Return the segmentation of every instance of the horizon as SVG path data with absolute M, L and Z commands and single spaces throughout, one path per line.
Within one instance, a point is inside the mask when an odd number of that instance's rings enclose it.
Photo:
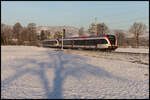
M 149 8 L 149 2 L 145 1 L 112 1 L 107 2 L 101 1 L 58 1 L 42 1 L 44 2 L 38 1 L 20 1 L 2 1 L 2 23 L 6 24 L 11 26 L 18 22 L 23 26 L 27 26 L 27 24 L 31 23 L 35 23 L 37 27 L 40 26 L 72 26 L 78 28 L 83 27 L 87 30 L 89 28 L 90 24 L 95 23 L 95 16 L 97 19 L 99 24 L 104 22 L 107 25 L 109 29 L 113 30 L 115 29 L 128 30 L 133 23 L 136 22 L 141 22 L 147 25 L 148 32 L 149 30 L 149 11 L 148 6 Z M 97 13 L 98 10 L 101 13 Z
M 62 25 L 59 26 L 55 25 L 57 26 L 52 26 L 48 25 L 50 26 L 35 26 L 38 27 L 72 27 L 80 29 L 78 27 L 74 26 L 64 25 L 66 26 L 60 26 Z M 111 31 L 118 30 L 127 31 L 129 30 L 121 29 L 108 29 Z M 7 25 L 11 27 L 14 25 L 10 25 L 3 23 L 1 23 Z M 146 34 L 148 32 L 149 33 L 149 28 L 147 28 L 148 30 L 146 30 Z M 26 26 L 28 25 L 24 26 L 19 22 L 21 25 L 21 26 L 26 27 L 28 27 Z M 87 31 L 89 30 L 84 28 L 85 31 Z M 36 24 L 36 23 L 35 22 L 35 24 Z

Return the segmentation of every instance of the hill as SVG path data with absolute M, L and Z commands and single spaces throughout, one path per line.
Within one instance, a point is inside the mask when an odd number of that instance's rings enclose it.
M 37 33 L 40 34 L 40 31 L 43 30 L 47 30 L 51 32 L 53 34 L 58 31 L 61 31 L 61 33 L 63 29 L 66 29 L 66 36 L 69 37 L 71 36 L 72 37 L 78 36 L 78 33 L 79 29 L 75 27 L 71 26 L 40 26 L 38 27 L 37 28 Z

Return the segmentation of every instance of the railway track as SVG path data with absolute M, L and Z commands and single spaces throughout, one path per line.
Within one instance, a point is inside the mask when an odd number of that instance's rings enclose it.
M 101 50 L 83 50 L 83 49 L 81 50 L 86 52 L 87 51 L 93 51 L 94 52 L 95 51 L 101 53 L 113 54 L 117 54 L 128 55 L 136 55 L 139 56 L 137 55 L 143 56 L 141 55 L 146 56 L 150 55 L 148 54 L 150 53 L 143 53 L 129 52 L 121 52 L 113 51 L 107 50 L 109 51 Z
M 127 55 L 125 54 L 130 55 L 145 55 L 146 56 L 150 54 L 148 53 L 141 53 L 129 52 L 118 52 L 112 51 L 114 52 L 110 52 L 112 53 L 116 54 L 114 53 L 119 54 L 124 54 Z
M 99 53 L 113 54 L 129 55 L 133 55 L 134 57 L 134 55 L 141 56 L 149 56 L 149 53 L 143 53 L 129 52 L 120 52 L 108 50 L 102 50 L 88 49 L 82 49 L 74 48 L 70 49 L 68 48 L 64 48 L 65 51 L 72 51 L 70 50 L 75 51 L 80 51 L 91 52 L 91 51 Z M 55 47 L 53 47 L 53 49 L 58 49 Z
M 124 61 L 128 62 L 141 64 L 148 65 L 149 65 L 149 53 L 143 53 L 127 52 L 123 52 L 113 51 L 109 51 L 93 50 L 77 49 L 65 49 L 62 51 L 66 52 L 80 55 L 87 56 L 91 57 L 102 58 L 110 60 L 115 60 Z M 55 48 L 50 48 L 56 50 L 56 51 L 60 51 L 59 50 Z
M 149 65 L 149 53 L 141 53 L 127 52 L 123 52 L 109 51 L 105 51 L 93 50 L 95 51 L 91 50 L 76 50 L 68 49 L 64 49 L 65 52 L 68 52 L 81 55 L 86 56 L 100 58 L 102 58 L 110 60 L 115 60 L 124 61 L 128 62 L 141 64 L 148 65 Z

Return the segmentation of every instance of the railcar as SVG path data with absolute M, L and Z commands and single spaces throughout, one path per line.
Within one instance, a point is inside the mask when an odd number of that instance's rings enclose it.
M 104 35 L 104 36 L 88 37 L 82 36 L 84 37 L 80 37 L 64 38 L 63 41 L 63 48 L 67 48 L 78 49 L 78 48 L 85 49 L 94 49 L 109 50 L 114 50 L 118 48 L 117 41 L 117 39 L 115 35 Z M 62 39 L 61 38 L 59 39 L 49 39 L 42 41 L 42 45 L 45 47 L 48 47 L 61 48 L 61 43 Z

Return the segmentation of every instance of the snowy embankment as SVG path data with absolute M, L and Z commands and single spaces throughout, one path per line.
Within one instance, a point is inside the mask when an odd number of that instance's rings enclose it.
M 144 48 L 118 48 L 114 51 L 117 52 L 126 52 L 139 53 L 149 53 L 149 49 L 147 48 L 148 49 Z
M 86 56 L 86 57 L 79 54 L 74 54 L 70 52 L 55 51 L 54 49 L 34 47 L 22 46 L 2 46 L 1 49 L 1 98 L 33 98 L 86 98 L 127 98 L 149 98 L 149 69 L 148 65 L 133 63 L 125 61 L 113 60 L 105 58 L 99 58 Z

